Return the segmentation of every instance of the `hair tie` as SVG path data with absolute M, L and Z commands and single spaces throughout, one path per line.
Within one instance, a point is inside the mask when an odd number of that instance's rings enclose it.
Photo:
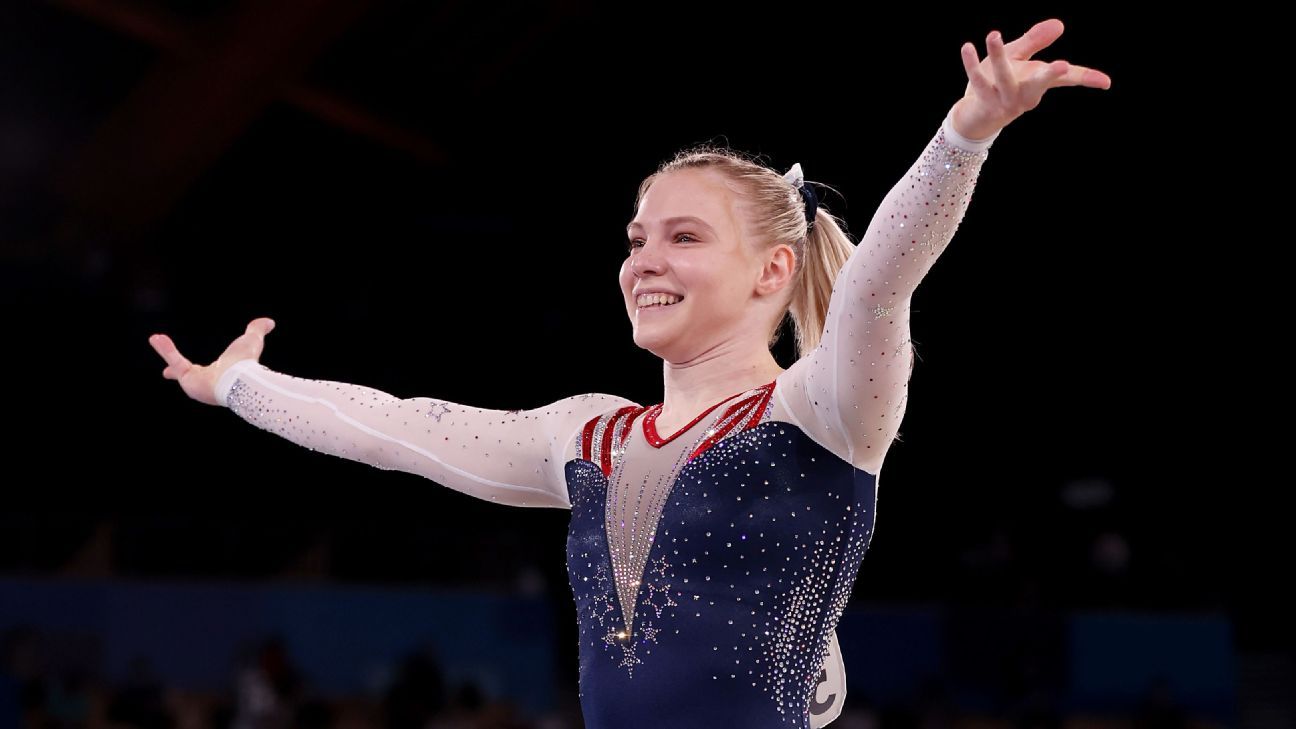
M 795 186 L 805 202 L 805 210 L 808 229 L 814 225 L 818 206 L 818 199 L 811 185 L 805 182 L 800 162 L 794 164 L 788 172 L 783 175 L 784 179 Z

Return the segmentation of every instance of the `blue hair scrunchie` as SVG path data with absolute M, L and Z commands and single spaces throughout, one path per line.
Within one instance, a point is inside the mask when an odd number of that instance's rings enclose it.
M 808 228 L 812 228 L 816 219 L 818 204 L 818 198 L 812 186 L 806 183 L 799 161 L 784 175 L 784 179 L 795 186 L 804 200 L 806 217 Z
M 818 205 L 818 201 L 817 196 L 812 187 L 808 184 L 803 183 L 799 188 L 800 193 L 805 201 L 806 209 L 806 216 L 808 228 L 812 228 L 815 223 Z

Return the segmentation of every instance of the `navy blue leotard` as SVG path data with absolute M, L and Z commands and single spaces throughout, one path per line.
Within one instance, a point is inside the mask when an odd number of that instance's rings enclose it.
M 820 343 L 770 382 L 726 397 L 671 434 L 656 431 L 661 404 L 646 407 L 626 398 L 602 393 L 574 395 L 531 409 L 495 410 L 428 397 L 401 398 L 361 385 L 291 376 L 247 358 L 228 367 L 216 383 L 216 399 L 247 421 L 306 447 L 386 469 L 413 473 L 477 498 L 514 506 L 571 509 L 567 564 L 580 635 L 579 694 L 588 729 L 820 727 L 840 713 L 845 670 L 830 647 L 874 528 L 880 465 L 903 420 L 913 356 L 909 325 L 910 300 L 915 288 L 950 242 L 963 216 L 993 137 L 972 141 L 956 134 L 948 114 L 919 157 L 888 193 L 835 281 Z

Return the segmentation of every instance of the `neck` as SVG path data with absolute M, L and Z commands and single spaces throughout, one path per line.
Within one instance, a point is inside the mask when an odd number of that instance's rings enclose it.
M 773 381 L 783 370 L 768 350 L 762 350 L 754 355 L 738 356 L 734 353 L 713 353 L 685 363 L 664 362 L 664 390 L 663 407 L 657 418 L 659 432 L 672 433 L 687 424 L 700 413 L 726 398 Z

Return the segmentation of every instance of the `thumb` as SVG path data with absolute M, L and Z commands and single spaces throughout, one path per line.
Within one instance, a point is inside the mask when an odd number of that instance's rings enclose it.
M 244 333 L 233 342 L 226 351 L 237 359 L 250 357 L 258 360 L 264 348 L 265 337 L 274 327 L 274 321 L 266 316 L 252 320 L 247 326 Z
M 246 330 L 246 333 L 264 335 L 273 330 L 275 323 L 273 319 L 266 317 L 260 317 L 250 322 Z

